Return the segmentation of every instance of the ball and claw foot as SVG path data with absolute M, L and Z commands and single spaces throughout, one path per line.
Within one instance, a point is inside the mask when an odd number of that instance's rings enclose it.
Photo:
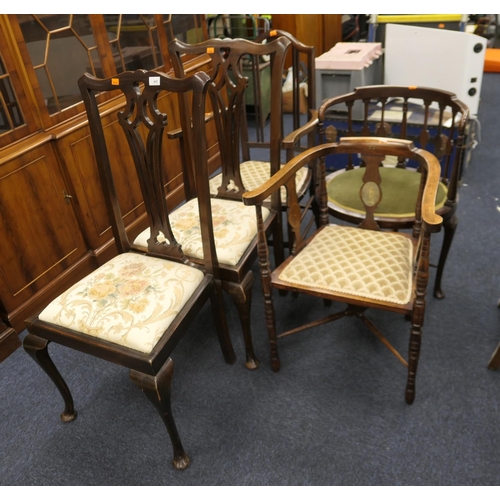
M 444 293 L 441 289 L 442 288 L 437 288 L 436 290 L 435 288 L 433 294 L 434 298 L 441 300 L 445 298 L 445 294 Z
M 173 457 L 175 458 L 172 460 L 173 467 L 177 470 L 184 470 L 188 467 L 190 463 L 190 459 L 188 455 L 185 453 L 177 457 Z
M 255 357 L 250 357 L 246 359 L 245 365 L 248 370 L 254 370 L 258 368 L 260 364 L 259 360 Z
M 62 422 L 67 423 L 74 421 L 77 417 L 78 413 L 74 410 L 70 411 L 66 410 L 62 412 L 60 416 Z

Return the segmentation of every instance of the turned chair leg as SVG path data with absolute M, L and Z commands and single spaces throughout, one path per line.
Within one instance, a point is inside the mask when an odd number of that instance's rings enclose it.
M 271 295 L 267 296 L 269 297 L 264 297 L 264 307 L 266 316 L 267 334 L 269 338 L 269 352 L 271 360 L 271 366 L 272 370 L 276 373 L 280 371 L 281 365 L 280 358 L 278 352 L 278 340 L 276 336 L 276 316 L 274 310 L 274 306 L 273 301 Z
M 438 299 L 443 299 L 445 296 L 441 286 L 442 277 L 446 261 L 456 230 L 458 222 L 457 216 L 453 214 L 453 217 L 447 221 L 443 223 L 444 233 L 443 242 L 438 263 L 433 295 Z
M 172 462 L 175 470 L 183 470 L 187 468 L 191 460 L 184 450 L 171 410 L 171 385 L 174 365 L 172 359 L 169 357 L 156 376 L 146 374 L 132 370 L 130 372 L 130 377 L 134 384 L 141 389 L 155 408 L 164 422 L 172 444 L 174 455 Z
M 415 389 L 416 375 L 420 353 L 422 330 L 421 322 L 412 321 L 409 350 L 408 367 L 408 377 L 405 395 L 405 399 L 408 404 L 413 404 L 415 397 Z
M 73 398 L 68 387 L 49 355 L 48 348 L 49 341 L 30 333 L 25 338 L 23 342 L 23 348 L 51 379 L 59 391 L 64 401 L 65 407 L 60 416 L 63 422 L 70 422 L 76 419 L 77 413 L 74 408 Z
M 254 351 L 251 333 L 251 317 L 250 317 L 252 298 L 252 289 L 254 280 L 253 273 L 249 271 L 240 284 L 232 283 L 225 281 L 224 284 L 228 293 L 231 297 L 237 308 L 242 328 L 245 347 L 246 357 L 245 366 L 250 370 L 257 369 L 260 363 L 256 356 Z

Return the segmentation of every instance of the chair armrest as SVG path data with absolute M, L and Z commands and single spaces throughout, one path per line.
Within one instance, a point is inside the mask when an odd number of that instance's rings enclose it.
M 419 153 L 426 157 L 428 164 L 428 171 L 422 199 L 422 220 L 425 225 L 427 230 L 432 233 L 439 232 L 443 221 L 442 217 L 435 213 L 435 203 L 438 186 L 440 181 L 441 167 L 439 162 L 435 156 L 427 151 L 421 149 Z
M 285 150 L 289 149 L 293 149 L 295 145 L 301 138 L 310 133 L 316 130 L 319 122 L 317 110 L 313 110 L 311 119 L 307 123 L 295 130 L 286 136 L 283 140 L 283 147 Z
M 320 156 L 324 149 L 333 147 L 328 144 L 323 144 L 309 149 L 302 152 L 288 162 L 277 172 L 269 179 L 258 187 L 251 191 L 244 192 L 242 195 L 244 205 L 261 205 L 268 197 L 282 186 L 288 183 L 294 177 L 298 170 Z

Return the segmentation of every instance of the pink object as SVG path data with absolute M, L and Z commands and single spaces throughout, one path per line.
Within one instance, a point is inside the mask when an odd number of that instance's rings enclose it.
M 316 69 L 356 70 L 362 69 L 368 66 L 383 53 L 381 43 L 346 43 L 338 42 L 332 49 L 316 58 L 315 63 Z

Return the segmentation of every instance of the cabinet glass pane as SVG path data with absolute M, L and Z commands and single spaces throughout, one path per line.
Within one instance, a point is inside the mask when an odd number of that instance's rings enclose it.
M 186 43 L 192 44 L 202 42 L 204 37 L 203 36 L 201 14 L 164 14 L 164 23 L 167 27 L 167 33 L 169 33 L 169 39 L 176 38 Z
M 136 14 L 104 14 L 104 19 L 117 71 L 121 72 L 126 70 L 145 69 L 149 70 L 158 69 L 163 66 L 163 59 L 159 46 L 157 25 L 153 14 L 144 15 Z
M 42 94 L 49 113 L 54 114 L 81 101 L 81 97 L 77 83 L 79 77 L 85 72 L 100 76 L 96 43 L 88 14 L 24 14 L 17 16 L 35 72 L 37 76 Z
M 14 92 L 8 72 L 6 70 L 4 62 L 0 54 L 0 135 L 13 130 L 18 127 L 24 124 L 24 119 L 19 106 L 18 101 Z

